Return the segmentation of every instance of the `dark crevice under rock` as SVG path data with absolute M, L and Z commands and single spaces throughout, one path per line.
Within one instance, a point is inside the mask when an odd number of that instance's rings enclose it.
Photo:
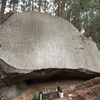
M 37 70 L 33 70 L 35 71 L 30 70 L 18 69 L 13 67 L 9 65 L 5 62 L 2 60 L 0 60 L 0 68 L 1 72 L 0 72 L 1 74 L 0 75 L 2 80 L 8 85 L 12 85 L 12 84 L 17 82 L 24 81 L 28 82 L 30 81 L 34 83 L 36 82 L 40 82 L 45 81 L 51 79 L 88 79 L 96 77 L 96 76 L 100 76 L 100 73 L 98 73 L 88 70 L 80 68 L 81 69 L 71 69 L 61 68 L 63 69 L 59 68 L 52 68 Z
M 33 83 L 38 82 L 40 82 L 51 79 L 88 79 L 93 78 L 97 76 L 100 76 L 100 74 L 96 73 L 88 74 L 84 72 L 79 72 L 79 70 L 65 69 L 57 69 L 53 68 L 55 69 L 43 69 L 30 72 L 32 73 L 22 74 L 14 73 L 8 74 L 10 75 L 4 78 L 3 79 L 4 82 L 8 85 L 10 85 L 19 81 L 32 81 Z

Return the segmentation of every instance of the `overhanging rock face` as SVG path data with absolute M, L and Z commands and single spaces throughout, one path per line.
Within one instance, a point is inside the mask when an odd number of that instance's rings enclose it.
M 5 22 L 0 28 L 0 69 L 2 70 L 2 74 L 6 76 L 2 76 L 3 79 L 7 78 L 8 74 L 20 73 L 27 74 L 33 72 L 34 70 L 49 69 L 49 68 L 53 69 L 76 69 L 82 72 L 88 73 L 88 70 L 92 72 L 99 73 L 100 73 L 100 54 L 97 48 L 95 43 L 90 39 L 84 38 L 86 37 L 81 36 L 77 29 L 70 23 L 67 21 L 61 18 L 56 17 L 52 17 L 52 16 L 36 12 L 24 12 L 20 13 L 16 13 L 9 18 Z

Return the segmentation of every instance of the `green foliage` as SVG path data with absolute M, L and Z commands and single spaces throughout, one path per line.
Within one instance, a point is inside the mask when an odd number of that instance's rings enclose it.
M 36 100 L 37 99 L 37 95 L 35 93 L 34 96 L 32 99 L 32 100 Z
M 86 12 L 89 11 L 90 7 L 91 9 L 92 3 L 91 1 L 93 0 L 79 0 L 80 6 L 80 8 L 81 10 Z
M 57 81 L 56 86 L 57 84 L 57 90 L 61 92 L 62 92 L 62 89 L 58 83 Z
M 18 4 L 18 1 L 20 0 L 11 0 L 10 3 L 13 4 Z
M 39 94 L 43 94 L 43 92 L 40 88 L 39 90 Z
M 91 0 L 71 0 L 71 2 L 67 4 L 70 4 L 68 5 L 67 6 L 69 7 L 67 13 L 67 20 L 68 20 L 80 31 L 83 27 L 84 29 L 89 21 L 89 18 L 92 17 L 88 14 L 90 14 L 91 8 L 93 4 Z M 70 5 L 70 8 L 69 6 Z
M 91 20 L 90 28 L 94 30 L 94 32 L 99 32 L 100 34 L 100 14 L 96 14 L 98 15 L 95 15 L 92 21 Z
M 100 44 L 100 14 L 95 14 L 97 15 L 94 15 L 91 21 L 86 28 L 89 29 L 86 31 L 86 35 L 87 33 L 89 37 L 90 35 L 94 41 L 98 44 Z

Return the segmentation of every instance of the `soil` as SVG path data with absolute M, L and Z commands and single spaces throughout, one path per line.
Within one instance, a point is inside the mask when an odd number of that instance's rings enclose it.
M 16 100 L 31 100 L 33 98 L 34 94 L 38 94 L 37 95 L 39 94 L 39 89 L 40 89 L 45 92 L 48 92 L 49 89 L 51 92 L 55 92 L 56 90 L 56 82 L 58 82 L 60 86 L 61 86 L 64 92 L 67 90 L 65 89 L 69 90 L 74 88 L 76 84 L 78 84 L 84 82 L 84 80 L 51 80 L 53 81 L 49 80 L 51 81 L 46 82 L 31 84 L 30 83 L 29 89 L 26 93 L 22 95 L 15 99 Z
M 69 80 L 59 81 L 59 83 L 62 87 L 64 92 L 64 98 L 62 99 L 57 98 L 52 100 L 100 100 L 100 77 L 95 77 L 97 78 L 94 78 L 90 80 L 84 82 L 81 80 Z M 55 83 L 54 81 L 52 82 L 44 83 L 30 86 L 30 89 L 29 90 L 25 95 L 21 96 L 15 100 L 30 100 L 29 97 L 30 96 L 31 98 L 33 94 L 38 91 L 39 87 L 38 86 L 44 90 L 47 90 L 49 86 L 49 90 L 50 89 L 53 91 L 55 91 Z M 34 90 L 34 92 L 32 95 L 32 91 Z M 21 99 L 24 98 L 26 99 Z
M 46 92 L 47 90 L 48 92 L 48 89 L 53 92 L 55 91 L 56 87 L 56 82 L 58 82 L 62 88 L 64 92 L 64 97 L 63 99 L 57 98 L 51 99 L 54 100 L 100 100 L 100 77 L 97 77 L 86 81 L 84 80 L 58 80 L 47 82 L 42 83 L 34 84 L 29 85 L 29 90 L 24 94 L 16 98 L 15 100 L 31 100 L 33 98 L 34 94 L 38 94 L 39 93 L 39 89 L 41 89 Z M 3 87 L 2 90 L 0 86 L 0 100 L 7 100 L 4 97 L 4 96 L 6 93 L 7 88 L 3 83 Z M 1 83 L 2 83 L 0 80 L 0 85 L 1 87 Z
M 76 86 L 75 87 L 74 89 L 70 91 L 66 91 L 65 94 L 65 98 L 67 98 L 67 100 L 71 100 L 69 99 L 74 100 L 100 100 L 100 77 L 96 77 L 96 78 L 89 80 L 80 84 Z

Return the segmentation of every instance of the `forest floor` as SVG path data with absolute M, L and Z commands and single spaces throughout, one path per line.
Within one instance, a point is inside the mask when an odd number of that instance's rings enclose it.
M 97 78 L 94 78 L 90 80 L 88 80 L 84 82 L 80 81 L 75 83 L 75 81 L 71 82 L 74 84 L 72 85 L 70 85 L 75 87 L 71 87 L 73 88 L 69 87 L 68 89 L 68 85 L 66 88 L 64 84 L 63 86 L 64 82 L 63 84 L 60 82 L 62 87 L 63 87 L 64 91 L 64 98 L 63 99 L 55 98 L 49 99 L 52 100 L 100 100 L 100 77 L 95 77 Z M 5 93 L 6 95 L 7 88 L 4 83 L 0 80 L 0 100 L 6 100 L 5 97 Z M 22 99 L 24 98 L 20 99 L 19 100 L 31 100 L 27 98 L 28 99 Z M 81 83 L 75 86 L 74 85 L 75 84 L 78 84 L 76 83 Z M 35 86 L 36 87 L 34 84 L 33 88 Z M 51 82 L 50 84 L 52 85 Z M 31 88 L 32 90 L 32 85 Z M 47 87 L 49 86 L 44 86 Z M 21 98 L 21 96 L 19 97 Z M 17 100 L 19 99 L 15 99 Z M 65 83 L 66 85 L 66 82 Z
M 95 77 L 97 78 L 94 78 L 85 82 L 82 83 L 78 85 L 76 85 L 74 89 L 70 91 L 66 91 L 65 94 L 65 98 L 68 98 L 65 100 L 100 100 L 100 77 Z

